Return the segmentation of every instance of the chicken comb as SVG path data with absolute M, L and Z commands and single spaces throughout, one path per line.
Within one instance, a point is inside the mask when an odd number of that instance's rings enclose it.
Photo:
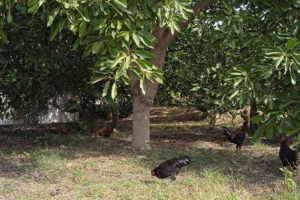
M 281 135 L 280 139 L 281 137 L 280 141 L 283 142 L 287 140 L 287 139 L 284 133 L 281 133 L 280 137 Z

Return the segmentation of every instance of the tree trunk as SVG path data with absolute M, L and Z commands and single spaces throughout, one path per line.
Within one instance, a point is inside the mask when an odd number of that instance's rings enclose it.
M 112 110 L 112 118 L 111 127 L 114 128 L 118 128 L 119 122 L 119 114 L 118 110 Z
M 251 103 L 250 114 L 250 119 L 255 116 L 259 115 L 258 114 L 257 109 L 255 101 L 254 103 Z M 258 125 L 251 122 L 253 121 L 250 120 L 250 128 L 249 135 L 253 135 L 257 129 L 258 127 Z
M 150 140 L 149 121 L 149 117 L 150 105 L 145 104 L 143 101 L 144 98 L 140 96 L 133 96 L 132 101 L 133 99 L 133 131 L 132 148 L 136 149 L 145 150 L 151 149 L 150 148 Z
M 149 127 L 150 121 L 149 116 L 150 118 L 150 108 L 153 104 L 154 100 L 158 87 L 158 83 L 156 82 L 153 83 L 146 79 L 146 95 L 143 94 L 139 86 L 139 81 L 135 80 L 136 79 L 131 79 L 130 83 L 131 89 L 131 93 L 133 104 L 133 129 L 132 148 L 142 150 L 150 150 L 150 132 Z M 151 60 L 152 64 L 160 68 L 162 68 L 166 52 L 168 45 L 165 41 L 159 41 L 156 45 L 154 49 L 150 51 L 157 56 Z M 163 29 L 160 30 L 163 31 Z
M 132 78 L 130 81 L 131 92 L 131 96 L 133 103 L 133 129 L 132 148 L 142 150 L 150 149 L 150 133 L 149 128 L 150 118 L 150 108 L 153 104 L 154 99 L 158 88 L 158 83 L 156 82 L 153 83 L 146 79 L 146 95 L 143 94 L 139 86 L 139 81 Z M 150 52 L 157 56 L 150 60 L 152 64 L 161 69 L 162 69 L 167 49 L 170 43 L 175 39 L 178 34 L 178 32 L 171 34 L 170 30 L 165 28 L 158 27 L 157 25 L 154 25 L 154 29 L 153 34 L 156 38 L 158 42 L 154 45 L 156 46 Z M 201 11 L 210 6 L 218 0 L 202 0 L 195 4 L 193 8 L 194 12 L 187 21 L 180 24 L 179 25 L 181 29 L 184 29 Z

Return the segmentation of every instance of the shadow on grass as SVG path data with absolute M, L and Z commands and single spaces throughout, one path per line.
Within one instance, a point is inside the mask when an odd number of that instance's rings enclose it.
M 43 165 L 47 166 L 47 158 L 51 158 L 56 156 L 58 160 L 74 160 L 78 158 L 86 158 L 107 157 L 111 155 L 115 155 L 126 158 L 134 159 L 136 164 L 141 165 L 147 169 L 155 167 L 165 160 L 182 155 L 187 154 L 195 157 L 196 161 L 182 170 L 188 172 L 201 176 L 204 168 L 210 168 L 224 175 L 239 179 L 241 178 L 246 179 L 249 185 L 266 184 L 272 185 L 277 180 L 283 178 L 278 168 L 282 166 L 277 155 L 271 153 L 255 155 L 244 145 L 242 155 L 236 154 L 234 145 L 229 143 L 223 134 L 215 130 L 211 130 L 201 127 L 194 127 L 190 130 L 173 130 L 169 131 L 155 130 L 151 137 L 153 150 L 142 152 L 131 150 L 128 138 L 122 138 L 116 135 L 108 139 L 98 138 L 94 136 L 81 133 L 64 135 L 59 133 L 38 132 L 18 133 L 11 134 L 1 133 L 0 148 L 1 152 L 0 159 L 0 177 L 16 178 L 29 172 L 28 171 L 37 169 L 39 165 Z M 220 146 L 227 146 L 231 150 L 223 149 L 196 147 L 192 144 L 196 142 L 210 142 L 215 143 Z M 151 178 L 149 170 L 149 180 Z M 152 184 L 151 180 L 147 184 Z M 50 154 L 54 151 L 54 155 Z
M 63 134 L 55 132 L 25 132 L 0 132 L 0 177 L 15 178 L 31 172 L 40 167 L 44 167 L 49 168 L 56 163 L 59 165 L 59 161 L 63 163 L 69 160 L 75 160 L 81 158 L 108 157 L 111 155 L 118 155 L 126 157 L 131 150 L 129 141 L 123 140 L 113 137 L 108 139 L 104 138 L 99 138 L 93 135 L 80 133 L 68 134 Z

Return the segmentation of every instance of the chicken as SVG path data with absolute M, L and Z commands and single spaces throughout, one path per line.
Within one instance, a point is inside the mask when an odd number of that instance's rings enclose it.
M 189 164 L 194 161 L 194 158 L 187 155 L 176 158 L 174 158 L 167 160 L 162 163 L 157 167 L 155 169 L 151 168 L 151 174 L 152 176 L 156 176 L 157 178 L 162 179 L 169 177 L 170 177 L 172 182 L 173 182 L 176 180 L 176 176 L 180 171 L 182 167 Z
M 103 136 L 105 138 L 111 137 L 109 136 L 113 133 L 114 129 L 112 128 L 103 128 L 105 129 L 97 130 L 95 131 L 97 135 L 98 133 L 99 136 Z
M 237 132 L 232 133 L 228 128 L 224 126 L 222 127 L 223 131 L 223 133 L 227 138 L 230 142 L 236 144 L 236 151 L 241 150 L 241 148 L 245 139 L 248 137 L 248 118 L 245 118 L 242 128 L 242 130 Z
M 279 157 L 282 162 L 282 163 L 286 168 L 286 166 L 290 166 L 294 169 L 296 169 L 297 161 L 297 152 L 289 147 L 288 141 L 283 132 L 281 135 L 281 140 L 280 138 L 281 144 L 279 153 Z
M 59 124 L 58 128 L 60 132 L 66 134 L 70 132 L 71 132 L 71 128 L 69 128 L 63 125 L 64 124 Z

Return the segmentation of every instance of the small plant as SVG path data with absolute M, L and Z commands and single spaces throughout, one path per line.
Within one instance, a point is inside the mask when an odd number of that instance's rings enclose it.
M 83 181 L 84 175 L 83 177 L 84 173 L 84 168 L 82 167 L 79 167 L 75 168 L 73 173 L 74 177 L 74 181 L 78 182 L 76 183 L 81 183 Z
M 295 190 L 297 188 L 297 184 L 296 183 L 293 179 L 293 172 L 289 170 L 286 168 L 280 168 L 280 169 L 284 174 L 284 184 L 285 188 L 291 191 Z
M 9 152 L 8 150 L 8 155 L 16 155 L 17 153 L 15 149 L 14 148 L 10 148 Z
M 261 150 L 267 150 L 269 147 L 260 140 L 259 140 L 255 141 L 255 142 L 253 146 L 254 149 Z

